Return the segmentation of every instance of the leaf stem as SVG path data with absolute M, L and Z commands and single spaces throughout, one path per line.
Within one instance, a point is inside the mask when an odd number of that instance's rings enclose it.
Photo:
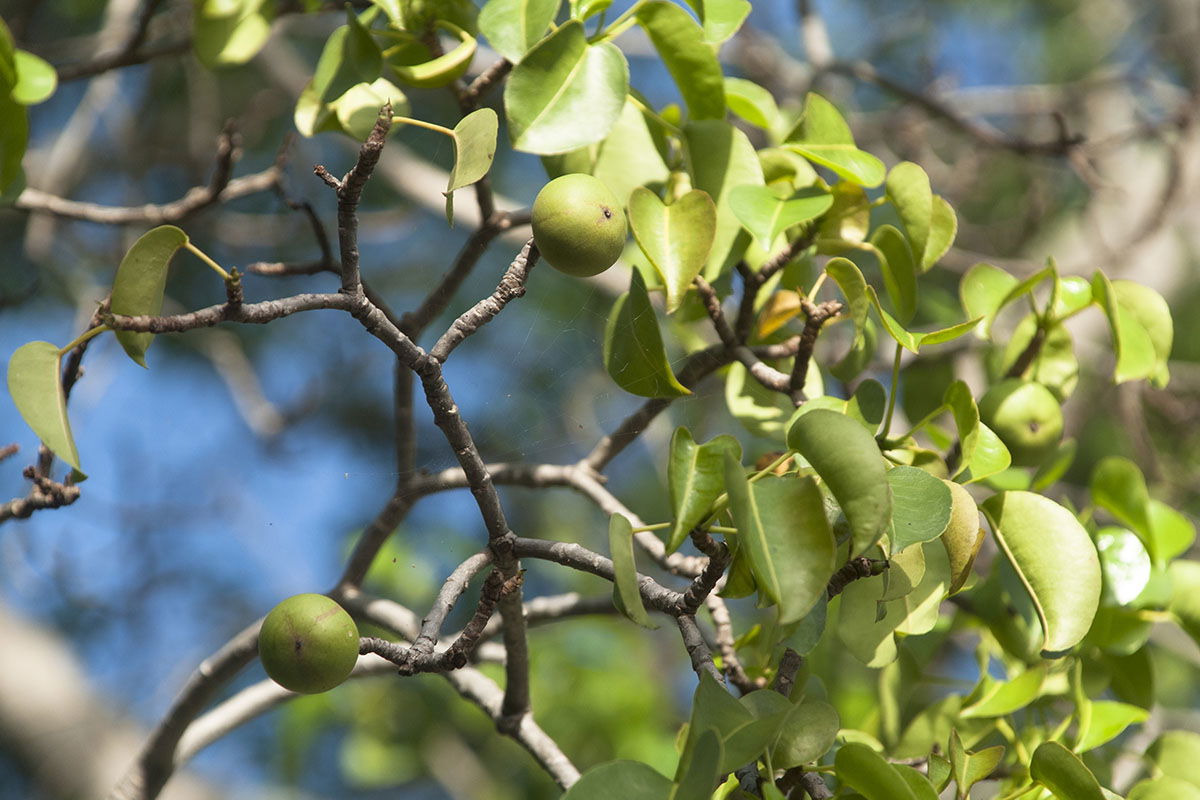
M 814 300 L 818 292 L 819 292 L 829 274 L 823 271 L 822 271 L 813 284 L 810 290 L 806 295 L 809 300 Z
M 649 532 L 666 529 L 671 527 L 673 523 L 667 522 L 659 523 L 641 526 L 632 529 L 632 533 L 645 532 Z
M 109 329 L 107 325 L 102 324 L 85 332 L 68 344 L 58 350 L 58 355 L 61 357 L 75 348 Z
M 750 483 L 756 482 L 766 475 L 774 472 L 775 469 L 785 463 L 795 455 L 794 451 L 788 450 L 782 454 L 761 470 L 757 472 L 748 479 Z
M 633 94 L 626 95 L 630 102 L 634 104 L 641 112 L 649 117 L 667 131 L 682 140 L 684 136 L 683 130 L 669 122 L 658 114 L 655 110 L 648 106 Z
M 230 281 L 231 275 L 219 265 L 210 257 L 196 246 L 189 240 L 184 245 L 187 249 L 203 261 L 207 265 L 213 269 L 224 281 Z
M 730 534 L 738 535 L 738 529 L 734 527 L 713 525 L 708 528 L 709 533 Z
M 881 428 L 878 435 L 886 438 L 889 433 L 895 405 L 896 398 L 898 393 L 898 386 L 900 366 L 903 349 L 898 342 L 895 347 L 895 353 L 893 363 L 891 385 L 889 388 L 889 397 L 884 419 Z
M 588 42 L 592 44 L 616 38 L 622 34 L 636 23 L 634 17 L 647 0 L 637 0 L 624 12 L 620 15 L 606 28 L 599 29 Z
M 455 138 L 455 134 L 452 129 L 433 123 L 418 119 L 404 116 L 393 116 L 392 121 L 393 124 L 405 124 L 420 127 L 443 134 L 451 138 Z

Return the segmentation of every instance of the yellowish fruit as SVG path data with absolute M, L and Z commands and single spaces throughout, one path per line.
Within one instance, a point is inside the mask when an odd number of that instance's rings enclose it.
M 980 419 L 996 433 L 1011 453 L 1013 466 L 1035 466 L 1046 460 L 1057 448 L 1063 432 L 1063 416 L 1059 402 L 1047 388 L 1035 382 L 1013 378 L 1004 380 L 990 388 L 979 402 Z
M 329 597 L 317 594 L 299 594 L 282 601 L 264 618 L 259 637 L 259 656 L 267 673 L 277 684 L 297 693 L 320 693 L 336 687 L 349 676 L 359 656 L 359 633 L 354 621 L 344 609 Z
M 543 259 L 559 271 L 578 277 L 594 276 L 610 268 L 621 255 L 626 238 L 627 226 L 621 204 L 605 184 L 591 175 L 576 173 L 558 177 L 544 186 L 535 199 L 531 220 L 534 239 Z

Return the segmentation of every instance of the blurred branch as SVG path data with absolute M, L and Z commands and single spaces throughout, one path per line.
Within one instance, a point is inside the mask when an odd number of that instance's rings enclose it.
M 23 472 L 24 477 L 32 481 L 34 485 L 24 498 L 16 498 L 0 505 L 0 523 L 13 519 L 25 519 L 30 517 L 35 511 L 63 507 L 73 503 L 80 497 L 80 487 L 69 483 L 59 483 L 39 474 L 34 466 L 29 466 Z

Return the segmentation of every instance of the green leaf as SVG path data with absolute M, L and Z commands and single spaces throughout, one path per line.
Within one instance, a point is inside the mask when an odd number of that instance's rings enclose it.
M 846 405 L 846 414 L 857 419 L 872 433 L 878 430 L 886 413 L 887 392 L 878 381 L 871 379 L 865 379 L 855 388 L 854 392 Z
M 692 120 L 712 119 L 719 120 L 725 117 L 724 80 L 720 64 L 715 51 L 705 39 L 704 32 L 688 13 L 679 6 L 664 0 L 651 0 L 637 9 L 636 18 L 649 37 L 679 89 Z
M 704 275 L 710 282 L 714 281 L 741 258 L 751 240 L 730 205 L 730 194 L 735 187 L 746 185 L 764 185 L 762 170 L 756 151 L 745 134 L 731 124 L 722 120 L 696 120 L 688 123 L 684 128 L 689 170 L 694 188 L 707 192 L 717 205 L 717 222 L 716 233 Z
M 1120 302 L 1110 281 L 1102 272 L 1097 271 L 1092 278 L 1092 290 L 1095 301 L 1104 311 L 1109 323 L 1116 360 L 1114 382 L 1119 383 L 1127 381 L 1160 376 L 1159 360 L 1154 341 L 1138 316 Z
M 1093 299 L 1091 285 L 1087 279 L 1079 276 L 1072 276 L 1060 277 L 1056 276 L 1056 284 L 1051 311 L 1055 319 L 1059 320 L 1074 314 L 1090 305 Z
M 610 800 L 616 796 L 626 800 L 669 800 L 673 788 L 671 781 L 644 763 L 627 760 L 620 760 L 601 764 L 590 769 L 562 795 L 561 800 Z
M 614 514 L 610 517 L 609 534 L 609 546 L 615 574 L 613 594 L 614 605 L 630 620 L 645 628 L 656 629 L 658 626 L 652 622 L 643 604 L 639 589 L 639 576 L 637 572 L 632 542 L 633 533 L 631 523 L 622 514 Z
M 432 23 L 438 29 L 444 30 L 457 40 L 457 44 L 449 51 L 440 54 L 431 50 L 417 34 L 407 31 L 391 31 L 387 32 L 397 43 L 382 54 L 399 81 L 420 88 L 437 88 L 445 86 L 462 77 L 469 68 L 478 46 L 477 40 L 468 29 L 445 18 L 440 18 Z
M 822 700 L 807 698 L 802 703 L 793 705 L 781 725 L 771 753 L 771 763 L 777 769 L 786 769 L 816 762 L 834 745 L 840 723 L 839 715 L 832 706 Z
M 693 189 L 667 206 L 655 193 L 644 187 L 637 187 L 629 197 L 629 223 L 638 245 L 662 278 L 667 294 L 666 311 L 671 314 L 678 309 L 696 276 L 702 271 L 709 255 L 715 234 L 717 210 L 710 196 L 705 191 Z
M 1200 800 L 1200 787 L 1183 780 L 1166 776 L 1155 779 L 1144 780 L 1134 785 L 1127 796 L 1127 800 Z
M 885 186 L 886 195 L 902 221 L 914 254 L 925 271 L 924 257 L 929 239 L 933 209 L 933 197 L 928 176 L 922 168 L 914 163 L 905 161 L 894 166 L 888 173 Z
M 498 119 L 495 111 L 489 108 L 480 108 L 460 120 L 454 127 L 455 163 L 451 170 L 445 194 L 447 198 L 447 218 L 452 221 L 452 193 L 456 190 L 479 181 L 488 173 L 494 160 L 497 143 Z
M 1168 608 L 1182 627 L 1196 642 L 1200 644 L 1200 563 L 1191 560 L 1177 559 L 1170 564 L 1168 573 L 1171 579 L 1172 593 Z
M 1007 469 L 1011 463 L 1011 454 L 993 431 L 980 421 L 978 408 L 969 388 L 963 381 L 956 381 L 948 387 L 944 396 L 944 402 L 954 418 L 961 449 L 961 461 L 956 476 L 970 469 L 970 482 L 978 481 Z
M 716 731 L 722 742 L 727 742 L 740 730 L 755 723 L 756 719 L 747 708 L 736 699 L 707 671 L 702 671 L 693 697 L 692 708 L 687 737 L 675 777 L 677 781 L 686 770 L 697 741 L 702 733 L 711 729 Z
M 57 87 L 57 74 L 53 66 L 40 57 L 21 49 L 14 49 L 13 56 L 16 82 L 12 89 L 12 99 L 21 105 L 31 105 L 43 102 L 53 95 Z
M 957 730 L 952 730 L 950 736 L 950 744 L 949 748 L 951 769 L 960 796 L 967 797 L 972 786 L 992 773 L 999 764 L 1005 751 L 1005 746 L 993 746 L 977 752 L 968 751 L 963 745 Z
M 752 81 L 740 78 L 726 77 L 724 81 L 724 91 L 725 101 L 730 111 L 749 123 L 764 130 L 771 131 L 777 128 L 781 119 L 779 110 L 773 95 L 767 89 Z
M 703 444 L 697 444 L 686 427 L 681 427 L 676 430 L 671 442 L 668 475 L 672 507 L 675 520 L 668 540 L 667 551 L 674 552 L 689 535 L 690 531 L 706 517 L 715 501 L 724 490 L 724 454 L 728 452 L 741 463 L 741 445 L 733 436 L 721 435 Z
M 631 289 L 617 299 L 610 314 L 606 328 L 603 355 L 604 364 L 611 377 L 626 391 L 644 397 L 681 397 L 692 393 L 678 381 L 672 371 L 664 348 L 654 309 L 650 302 L 644 282 L 638 270 L 631 270 Z
M 708 800 L 717 784 L 723 756 L 721 739 L 715 730 L 709 729 L 702 732 L 697 738 L 690 752 L 691 757 L 683 774 L 677 777 L 676 785 L 670 795 L 671 800 Z
M 1030 762 L 1030 777 L 1047 788 L 1060 800 L 1105 800 L 1104 795 L 1095 777 L 1077 756 L 1061 744 L 1053 741 L 1047 741 L 1037 747 Z
M 826 517 L 820 491 L 812 477 L 784 476 L 768 476 L 752 484 L 748 482 L 738 460 L 727 451 L 724 455 L 726 489 L 741 542 L 745 548 L 760 591 L 778 605 L 780 622 L 785 624 L 802 619 L 821 597 L 835 569 L 836 543 Z
M 620 116 L 628 90 L 628 65 L 621 51 L 610 42 L 589 45 L 581 21 L 570 20 L 536 45 L 513 70 L 506 84 L 504 96 L 513 148 L 537 154 L 564 153 L 604 139 Z
M 599 144 L 593 163 L 588 171 L 607 185 L 619 200 L 626 202 L 635 187 L 666 183 L 670 173 L 658 148 L 645 116 L 628 97 L 620 116 L 607 137 Z
M 478 25 L 480 33 L 485 36 L 496 52 L 515 64 L 519 63 L 525 54 L 540 41 L 554 20 L 562 0 L 488 0 L 479 12 Z
M 1098 556 L 1089 536 L 1072 513 L 1048 498 L 1025 491 L 1009 491 L 995 495 L 984 502 L 982 507 L 992 526 L 998 543 L 1016 572 L 1034 604 L 1044 632 L 1042 653 L 1045 658 L 1059 658 L 1081 640 L 1088 630 L 1098 607 L 1102 580 Z
M 894 768 L 901 781 L 918 800 L 938 800 L 938 794 L 929 779 L 912 767 L 904 764 L 895 764 Z
M 194 5 L 193 35 L 194 49 L 199 60 L 210 69 L 243 64 L 258 54 L 269 38 L 273 6 L 265 0 L 201 0 Z
M 400 0 L 371 0 L 372 4 L 382 10 L 391 24 L 397 28 L 405 28 L 404 12 Z
M 958 226 L 957 217 L 951 205 L 942 196 L 934 194 L 933 199 L 932 212 L 929 238 L 926 244 L 925 254 L 920 264 L 921 272 L 926 272 L 943 257 L 952 245 L 956 237 Z
M 719 45 L 733 36 L 741 26 L 751 9 L 751 3 L 746 0 L 687 0 L 688 5 L 698 14 L 704 30 L 705 40 L 711 45 Z
M 795 406 L 786 395 L 766 388 L 749 374 L 744 365 L 735 361 L 729 366 L 725 384 L 725 401 L 730 413 L 749 431 L 757 436 L 777 441 L 782 440 L 788 422 L 795 411 Z M 804 393 L 809 397 L 815 399 L 821 396 L 825 390 L 816 358 L 809 361 Z M 786 359 L 776 366 L 790 373 L 792 359 Z
M 873 353 L 875 343 L 870 331 L 869 309 L 871 305 L 866 282 L 861 272 L 854 263 L 843 257 L 834 257 L 827 262 L 825 271 L 837 284 L 845 299 L 849 316 L 854 327 L 854 335 L 850 349 L 832 371 L 835 376 L 844 381 L 852 380 L 866 365 Z
M 1149 516 L 1150 497 L 1141 470 L 1133 462 L 1121 457 L 1111 456 L 1103 459 L 1093 471 L 1090 486 L 1093 502 L 1113 515 L 1118 521 L 1134 530 L 1142 541 L 1150 555 L 1159 564 L 1166 563 L 1156 554 L 1154 537 Z
M 22 161 L 26 148 L 29 130 L 27 109 L 15 101 L 4 92 L 0 92 L 0 194 L 7 195 L 24 183 L 24 174 L 22 168 Z
M 991 327 L 1009 292 L 1019 283 L 1017 279 L 1001 268 L 985 263 L 977 263 L 965 273 L 959 284 L 959 293 L 961 304 L 969 317 L 982 317 L 977 332 L 980 338 L 989 339 Z
M 920 635 L 930 632 L 938 623 L 941 603 L 949 594 L 951 575 L 949 559 L 946 549 L 940 543 L 932 541 L 910 549 L 911 552 L 922 552 L 924 564 L 924 570 L 919 582 L 912 591 L 906 594 L 896 602 L 902 612 L 902 617 L 895 629 L 897 633 L 907 635 Z
M 970 319 L 943 329 L 921 333 L 909 332 L 883 308 L 873 286 L 867 285 L 867 293 L 888 334 L 903 347 L 916 354 L 923 345 L 946 343 L 969 333 L 979 323 L 980 318 Z
M 874 187 L 883 182 L 886 172 L 883 162 L 874 156 L 857 148 L 849 127 L 840 113 L 829 101 L 817 94 L 810 92 L 807 96 L 803 116 L 788 136 L 784 146 L 819 165 L 826 167 L 845 179 L 861 186 Z
M 893 554 L 902 551 L 910 545 L 935 540 L 945 531 L 950 522 L 953 499 L 949 487 L 940 479 L 918 468 L 909 466 L 896 466 L 885 473 L 893 495 L 893 509 L 892 528 L 889 532 Z
M 795 417 L 787 432 L 787 445 L 808 460 L 839 503 L 851 527 L 853 544 L 851 555 L 859 555 L 878 540 L 886 530 L 892 514 L 892 499 L 883 459 L 873 436 L 854 419 L 830 410 L 817 409 Z
M 134 316 L 139 315 L 157 315 L 161 313 L 168 268 L 173 256 L 188 243 L 188 236 L 180 229 L 169 224 L 155 228 L 142 235 L 126 253 L 119 266 L 114 280 L 111 298 L 111 310 L 114 314 Z M 154 339 L 154 334 L 116 330 L 115 335 L 130 358 L 139 365 L 146 367 L 145 354 Z
M 1030 668 L 1008 681 L 998 681 L 986 675 L 982 678 L 980 686 L 972 694 L 970 701 L 960 712 L 961 719 L 989 718 L 1005 716 L 1026 707 L 1039 696 L 1046 677 L 1046 669 L 1043 664 Z
M 1185 781 L 1200 788 L 1200 734 L 1184 730 L 1174 730 L 1163 733 L 1146 751 L 1146 755 L 1154 766 L 1155 777 L 1165 776 Z
M 1126 605 L 1138 597 L 1146 586 L 1151 576 L 1151 558 L 1142 542 L 1132 531 L 1117 527 L 1104 527 L 1095 533 L 1095 542 L 1104 579 L 1103 599 L 1106 604 Z
M 907 325 L 915 315 L 917 298 L 916 269 L 913 260 L 913 253 L 900 231 L 889 225 L 879 227 L 872 236 L 870 241 L 881 257 L 880 264 L 887 293 L 900 322 Z
M 10 357 L 7 376 L 9 392 L 21 416 L 46 447 L 77 470 L 80 470 L 79 458 L 67 414 L 66 399 L 62 389 L 59 347 L 47 342 L 35 341 L 21 346 Z
M 880 755 L 865 744 L 851 742 L 840 748 L 835 757 L 835 770 L 840 781 L 859 792 L 867 800 L 922 800 L 910 789 L 906 780 L 900 776 L 897 769 Z
M 779 199 L 769 187 L 756 185 L 747 185 L 734 188 L 729 197 L 731 209 L 743 226 L 754 235 L 764 250 L 770 250 L 778 235 L 792 226 L 815 219 L 825 213 L 832 206 L 833 198 L 828 192 L 816 187 L 802 190 L 795 196 L 789 199 Z
M 356 140 L 362 141 L 368 137 L 377 121 L 382 107 L 391 101 L 393 114 L 404 115 L 408 112 L 408 102 L 403 92 L 387 79 L 379 78 L 371 83 L 360 83 L 353 86 L 340 97 L 326 105 L 327 111 L 332 111 L 341 129 Z M 319 131 L 313 129 L 320 126 L 317 120 L 324 110 L 316 103 L 308 110 L 305 125 L 308 135 Z M 313 102 L 316 98 L 311 96 L 306 102 Z M 326 122 L 330 130 L 334 127 Z
M 1092 702 L 1092 707 L 1090 724 L 1080 738 L 1076 747 L 1077 752 L 1083 753 L 1101 746 L 1116 738 L 1129 726 L 1142 723 L 1148 718 L 1149 712 L 1145 709 L 1132 705 L 1114 701 L 1098 700 Z
M 1188 551 L 1196 538 L 1196 530 L 1194 524 L 1184 515 L 1159 500 L 1151 499 L 1148 511 L 1155 540 L 1154 551 L 1163 562 L 1167 562 Z
M 1171 353 L 1174 332 L 1170 309 L 1166 301 L 1159 293 L 1148 287 L 1129 280 L 1115 280 L 1110 284 L 1117 304 L 1148 335 L 1155 357 L 1155 368 L 1150 377 L 1153 384 L 1161 388 L 1166 386 L 1169 381 L 1168 360 Z
M 970 576 L 973 563 L 985 537 L 985 533 L 980 524 L 979 512 L 975 501 L 962 485 L 949 481 L 945 481 L 952 494 L 952 508 L 950 521 L 941 538 L 948 557 L 950 573 L 949 593 L 953 594 L 960 590 Z

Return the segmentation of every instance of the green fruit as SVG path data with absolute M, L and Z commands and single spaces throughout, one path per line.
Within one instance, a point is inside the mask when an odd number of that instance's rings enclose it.
M 1063 418 L 1060 404 L 1051 392 L 1040 384 L 1011 377 L 990 388 L 979 402 L 980 419 L 996 433 L 1010 451 L 1013 466 L 1037 466 L 1056 451 L 1063 432 Z
M 267 674 L 278 684 L 294 692 L 310 694 L 324 692 L 337 686 L 348 677 L 359 656 L 359 633 L 354 621 L 344 609 L 328 596 L 314 594 L 299 594 L 282 601 L 264 618 L 259 637 L 259 655 Z
M 536 197 L 532 210 L 532 228 L 535 242 L 544 260 L 559 271 L 578 277 L 594 276 L 606 270 L 615 263 L 623 251 L 627 230 L 626 220 L 619 201 L 604 183 L 589 174 L 576 173 L 561 176 L 547 183 Z

